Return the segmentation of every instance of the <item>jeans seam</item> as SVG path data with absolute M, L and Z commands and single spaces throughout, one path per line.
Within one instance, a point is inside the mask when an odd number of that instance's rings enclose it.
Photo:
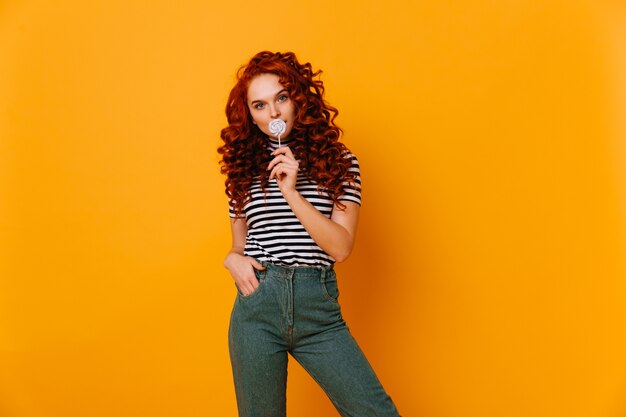
M 324 385 L 297 359 L 297 357 L 292 354 L 292 356 L 306 371 L 316 382 L 323 390 L 333 403 L 333 405 L 337 408 L 340 413 L 342 417 L 350 417 L 350 415 L 349 414 L 345 414 L 344 411 L 339 408 L 338 403 L 336 399 Z

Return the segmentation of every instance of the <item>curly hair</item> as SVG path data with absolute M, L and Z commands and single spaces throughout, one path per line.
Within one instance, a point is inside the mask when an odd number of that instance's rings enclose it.
M 320 69 L 314 72 L 310 63 L 300 64 L 293 52 L 277 53 L 263 51 L 256 54 L 247 64 L 240 67 L 237 73 L 237 82 L 230 92 L 226 107 L 228 126 L 221 130 L 221 137 L 224 144 L 217 149 L 222 158 L 219 162 L 221 173 L 227 175 L 225 193 L 233 204 L 236 215 L 240 216 L 246 203 L 250 198 L 250 188 L 255 178 L 259 178 L 261 189 L 265 192 L 268 182 L 269 173 L 266 169 L 272 157 L 266 150 L 268 138 L 253 122 L 247 104 L 247 91 L 251 81 L 258 75 L 269 73 L 277 75 L 282 86 L 287 89 L 295 108 L 294 124 L 290 136 L 293 140 L 291 149 L 302 170 L 309 178 L 317 183 L 317 190 L 326 192 L 341 211 L 346 207 L 338 199 L 343 193 L 342 183 L 346 181 L 355 188 L 360 188 L 356 180 L 356 173 L 349 171 L 352 161 L 346 157 L 348 150 L 339 140 L 343 132 L 334 122 L 339 111 L 323 99 L 324 91 L 323 81 L 319 80 Z

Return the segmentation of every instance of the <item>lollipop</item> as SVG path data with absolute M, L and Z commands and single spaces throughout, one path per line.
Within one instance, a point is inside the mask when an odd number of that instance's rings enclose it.
M 286 128 L 286 123 L 281 119 L 272 119 L 269 124 L 269 131 L 278 138 L 279 146 L 279 148 L 281 144 L 280 141 L 280 136 L 285 132 Z

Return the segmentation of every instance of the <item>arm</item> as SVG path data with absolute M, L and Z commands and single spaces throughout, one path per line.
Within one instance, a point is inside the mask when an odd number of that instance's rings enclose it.
M 320 248 L 330 255 L 338 262 L 342 262 L 346 260 L 353 248 L 358 220 L 360 206 L 356 203 L 351 201 L 343 201 L 346 206 L 345 211 L 340 211 L 335 204 L 330 219 L 323 215 L 295 189 L 299 164 L 289 147 L 276 148 L 272 153 L 275 157 L 268 165 L 267 169 L 271 171 L 269 179 L 276 177 L 280 190 L 288 204 L 305 229 Z
M 343 201 L 346 206 L 345 211 L 340 211 L 335 203 L 330 219 L 326 217 L 320 212 L 298 192 L 295 190 L 291 190 L 283 194 L 293 212 L 319 247 L 331 256 L 338 262 L 342 262 L 346 260 L 351 252 L 354 244 L 359 215 L 360 207 L 357 203 L 350 201 Z
M 224 265 L 229 271 L 237 286 L 244 295 L 248 295 L 255 291 L 259 284 L 254 272 L 253 268 L 260 269 L 265 269 L 258 261 L 253 258 L 248 256 L 244 256 L 244 250 L 247 233 L 247 226 L 244 218 L 230 218 L 232 241 L 232 247 L 226 256 L 224 261 Z

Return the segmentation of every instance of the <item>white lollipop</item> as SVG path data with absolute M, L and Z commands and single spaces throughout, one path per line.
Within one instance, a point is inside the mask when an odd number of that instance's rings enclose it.
M 272 119 L 269 124 L 269 131 L 278 138 L 279 146 L 280 147 L 281 145 L 280 140 L 280 136 L 285 132 L 286 128 L 286 123 L 281 119 Z

